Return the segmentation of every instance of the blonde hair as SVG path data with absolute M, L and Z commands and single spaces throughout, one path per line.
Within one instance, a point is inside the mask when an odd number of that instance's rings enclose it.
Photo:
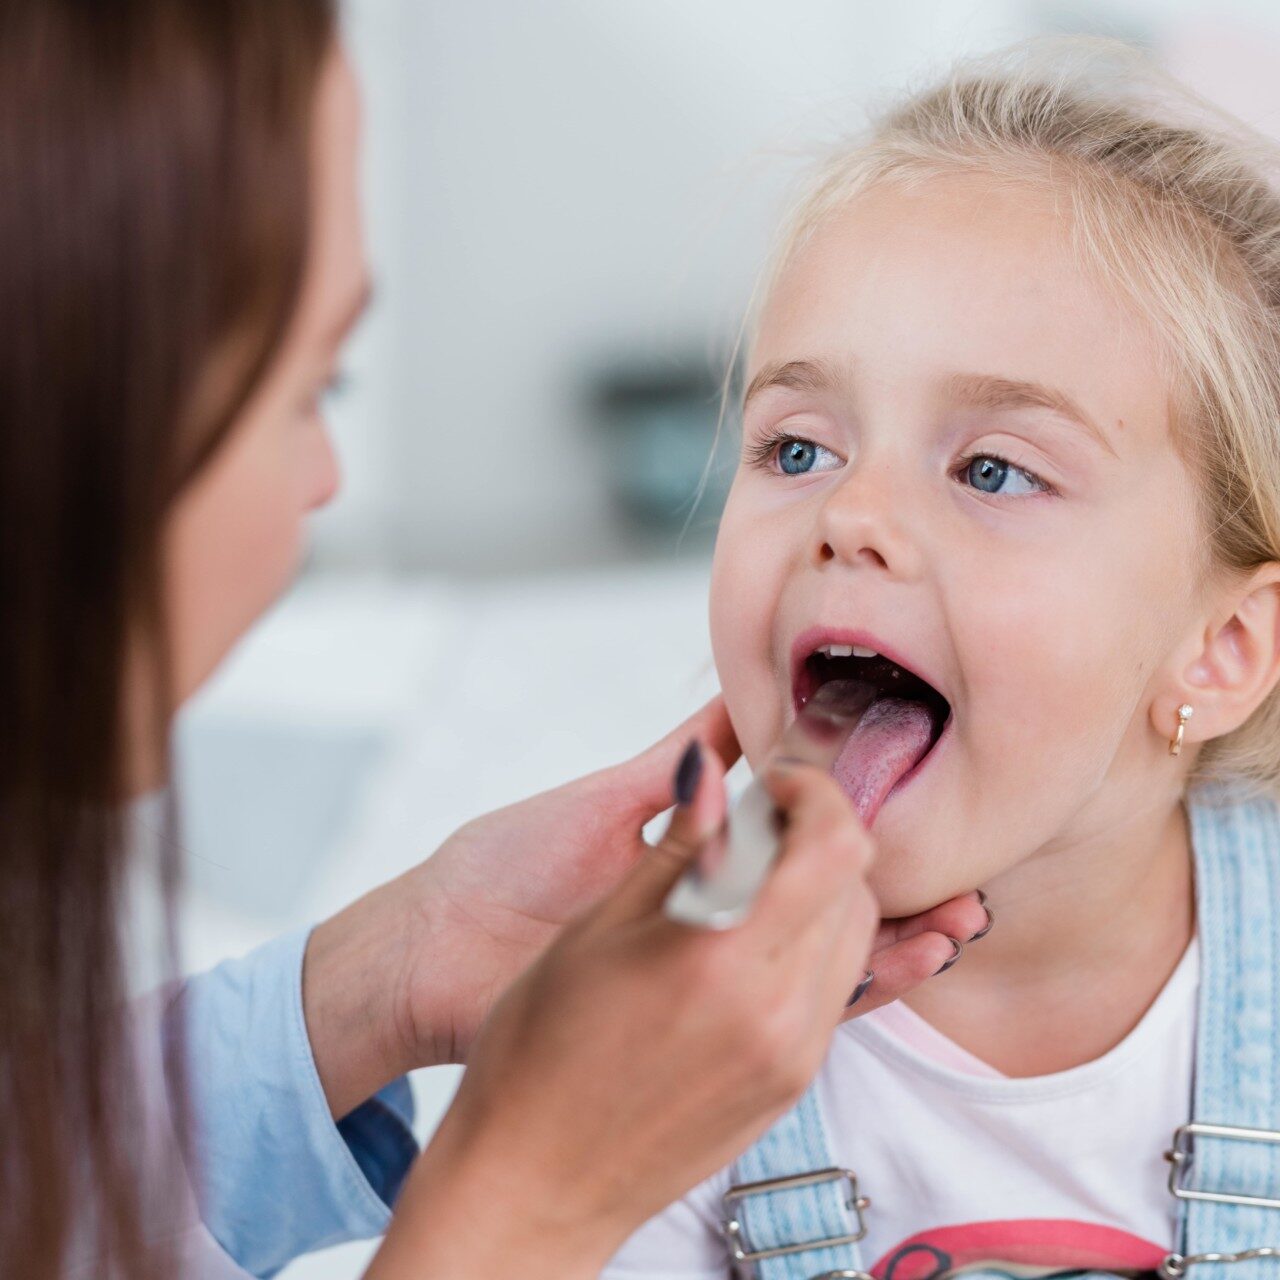
M 1280 147 L 1190 93 L 1134 48 L 1108 39 L 1054 38 L 1032 41 L 957 67 L 942 83 L 910 98 L 878 119 L 864 136 L 838 146 L 816 172 L 787 221 L 772 267 L 773 280 L 821 223 L 872 184 L 914 182 L 953 173 L 976 173 L 998 182 L 1051 184 L 1063 192 L 1075 245 L 1090 266 L 1108 278 L 1165 339 L 1171 383 L 1171 417 L 1178 445 L 1197 479 L 1207 555 L 1200 571 L 1243 575 L 1280 556 L 1280 197 L 1272 176 L 1280 172 Z M 1228 779 L 1280 793 L 1280 691 L 1272 691 L 1244 725 L 1202 748 L 1195 779 Z

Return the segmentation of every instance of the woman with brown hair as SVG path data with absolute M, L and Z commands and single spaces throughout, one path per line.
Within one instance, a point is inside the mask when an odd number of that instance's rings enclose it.
M 130 1007 L 125 1003 L 130 800 L 166 786 L 171 717 L 295 571 L 305 514 L 331 496 L 338 480 L 319 405 L 342 343 L 368 297 L 356 194 L 357 97 L 323 0 L 8 0 L 0 9 L 0 931 L 4 982 L 0 986 L 0 1235 L 5 1273 L 31 1279 L 268 1274 L 305 1249 L 391 1227 L 369 1275 L 592 1275 L 633 1228 L 731 1156 L 801 1093 L 875 941 L 875 910 L 861 875 L 870 846 L 830 781 L 805 768 L 778 771 L 771 784 L 790 826 L 785 857 L 747 925 L 706 935 L 666 922 L 658 905 L 692 849 L 723 818 L 722 770 L 737 748 L 718 702 L 637 759 L 468 825 L 423 865 L 311 931 Z M 470 1068 L 451 1112 L 406 1180 L 415 1151 L 394 1099 L 409 1068 L 464 1059 Z M 880 1003 L 919 981 L 924 930 L 974 931 L 983 913 L 967 898 L 878 938 L 894 944 L 875 998 Z M 679 809 L 662 847 L 647 851 L 640 826 L 670 803 L 673 772 Z M 173 841 L 162 842 L 161 880 L 172 897 Z

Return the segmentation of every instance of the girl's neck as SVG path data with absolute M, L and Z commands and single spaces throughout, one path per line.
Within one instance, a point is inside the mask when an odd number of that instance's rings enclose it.
M 1175 799 L 1136 811 L 1101 834 L 1044 850 L 986 886 L 997 924 L 949 973 L 918 988 L 904 1002 L 942 1033 L 1004 1074 L 1018 1076 L 1045 1075 L 1096 1059 L 1120 1042 L 1137 1024 L 1176 967 L 1194 933 L 1194 892 L 1190 841 L 1184 807 Z

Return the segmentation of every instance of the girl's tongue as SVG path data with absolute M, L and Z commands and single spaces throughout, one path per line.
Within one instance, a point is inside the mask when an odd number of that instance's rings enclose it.
M 833 775 L 851 800 L 865 825 L 870 827 L 891 790 L 925 755 L 932 742 L 932 721 L 929 712 L 920 702 L 893 698 L 880 698 L 864 713 L 833 767 Z

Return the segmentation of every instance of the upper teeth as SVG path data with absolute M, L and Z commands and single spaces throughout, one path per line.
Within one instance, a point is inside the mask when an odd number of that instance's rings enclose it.
M 831 644 L 821 646 L 818 651 L 826 656 L 834 658 L 845 658 L 850 657 L 869 658 L 878 656 L 877 651 L 870 647 L 855 645 Z

